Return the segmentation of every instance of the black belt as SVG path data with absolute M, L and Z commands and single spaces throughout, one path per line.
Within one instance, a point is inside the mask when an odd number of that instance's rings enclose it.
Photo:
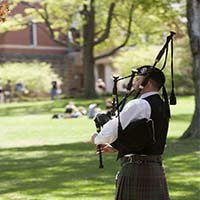
M 121 161 L 122 165 L 129 163 L 137 164 L 138 165 L 150 163 L 157 163 L 162 164 L 162 159 L 160 155 L 134 155 L 136 154 L 132 155 L 131 154 L 129 155 L 125 155 L 125 156 L 121 158 Z

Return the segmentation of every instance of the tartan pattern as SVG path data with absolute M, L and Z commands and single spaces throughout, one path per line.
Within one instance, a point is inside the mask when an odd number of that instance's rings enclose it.
M 167 185 L 164 169 L 161 162 L 149 162 L 137 164 L 138 163 L 131 163 L 126 161 L 122 161 L 122 168 L 120 172 L 119 172 L 117 176 L 116 189 L 116 195 L 115 200 L 169 200 L 169 197 Z

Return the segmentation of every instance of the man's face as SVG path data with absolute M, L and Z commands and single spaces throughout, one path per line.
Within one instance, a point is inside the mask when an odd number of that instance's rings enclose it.
M 142 82 L 143 82 L 144 78 L 144 76 L 138 75 L 134 77 L 133 82 L 132 84 L 134 89 L 138 89 Z

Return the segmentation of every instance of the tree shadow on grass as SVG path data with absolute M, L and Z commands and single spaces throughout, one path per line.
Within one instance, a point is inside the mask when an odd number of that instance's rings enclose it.
M 171 195 L 173 200 L 198 200 L 200 196 L 199 183 L 198 177 L 200 174 L 199 175 L 200 166 L 200 162 L 199 158 L 200 152 L 199 144 L 200 140 L 196 139 L 181 139 L 169 138 L 167 142 L 167 145 L 164 156 L 164 162 L 168 179 L 169 189 L 171 191 Z
M 76 197 L 89 196 L 94 197 L 98 194 L 103 196 L 109 194 L 114 193 L 114 178 L 117 164 L 109 164 L 115 162 L 115 156 L 107 156 L 104 158 L 105 164 L 105 169 L 98 169 L 98 157 L 95 153 L 95 149 L 94 145 L 83 143 L 75 143 L 73 144 L 68 144 L 39 146 L 22 148 L 16 148 L 0 149 L 0 161 L 1 163 L 0 168 L 1 172 L 0 177 L 0 196 L 3 195 L 13 193 L 19 193 L 28 194 L 35 197 L 39 195 L 52 193 L 52 196 L 61 197 L 71 199 L 76 196 Z
M 183 122 L 190 122 L 190 121 L 192 117 L 192 115 L 190 114 L 173 114 L 171 120 Z
M 19 104 L 19 106 L 13 106 L 0 108 L 1 112 L 0 111 L 0 116 L 18 116 L 30 114 L 35 114 L 48 113 L 54 109 L 54 105 L 53 104 L 39 105 L 25 105 L 23 106 Z
M 33 114 L 50 113 L 54 114 L 59 112 L 60 113 L 64 112 L 64 108 L 67 102 L 68 102 L 72 101 L 76 103 L 76 105 L 85 107 L 86 108 L 92 103 L 98 103 L 103 104 L 104 100 L 100 99 L 94 99 L 88 100 L 82 99 L 76 100 L 72 98 L 71 99 L 65 98 L 67 99 L 60 99 L 56 101 L 49 101 L 39 102 L 41 101 L 33 102 L 28 102 L 9 104 L 5 104 L 1 106 L 0 107 L 0 116 L 15 116 Z
M 32 196 L 36 199 L 47 199 L 43 197 L 48 194 L 54 199 L 113 199 L 115 190 L 115 174 L 118 169 L 118 163 L 116 163 L 116 155 L 107 155 L 103 156 L 105 168 L 103 169 L 99 169 L 98 157 L 95 153 L 95 146 L 88 143 L 73 143 L 69 144 L 37 146 L 18 148 L 8 148 L 0 149 L 0 168 L 1 172 L 0 177 L 0 196 L 11 194 L 22 194 L 25 196 Z M 164 162 L 166 167 L 169 184 L 170 193 L 173 200 L 197 200 L 199 196 L 197 177 L 197 173 L 199 169 L 199 161 L 197 156 L 197 152 L 199 149 L 199 144 L 197 140 L 192 139 L 180 140 L 169 138 L 167 143 L 167 147 L 164 156 Z

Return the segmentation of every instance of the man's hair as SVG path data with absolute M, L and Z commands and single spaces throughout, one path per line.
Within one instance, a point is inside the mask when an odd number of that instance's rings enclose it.
M 153 81 L 152 82 L 153 86 L 159 89 L 164 85 L 165 81 L 165 77 L 164 73 L 160 70 L 156 68 L 155 68 L 149 71 L 149 79 Z
M 139 75 L 146 76 L 150 77 L 149 78 L 152 82 L 153 86 L 157 88 L 158 89 L 159 89 L 164 85 L 165 81 L 165 76 L 163 72 L 160 69 L 147 65 L 143 66 L 142 66 L 138 68 L 137 69 L 138 72 L 136 73 Z

